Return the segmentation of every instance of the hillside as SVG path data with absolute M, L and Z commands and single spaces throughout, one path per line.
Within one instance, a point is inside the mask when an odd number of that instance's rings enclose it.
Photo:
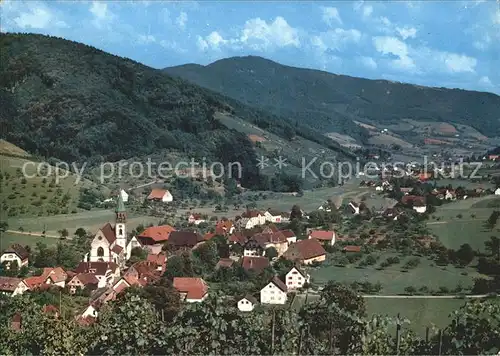
M 214 117 L 216 113 L 229 114 L 268 130 L 281 137 L 301 136 L 344 155 L 353 155 L 337 144 L 309 127 L 300 123 L 291 123 L 280 117 L 241 103 L 235 100 L 131 60 L 111 55 L 86 45 L 54 37 L 30 34 L 0 34 L 0 132 L 2 138 L 37 156 L 47 158 L 52 157 L 66 161 L 86 161 L 91 164 L 156 154 L 162 151 L 181 152 L 183 157 L 206 157 L 208 161 L 240 162 L 244 170 L 244 180 L 248 186 L 259 182 L 255 148 L 241 130 L 230 129 Z
M 488 137 L 500 136 L 500 96 L 488 93 L 451 89 L 425 87 L 382 80 L 372 80 L 332 74 L 327 72 L 286 66 L 260 57 L 248 56 L 224 59 L 205 66 L 190 64 L 163 69 L 169 74 L 176 75 L 195 83 L 251 105 L 265 109 L 294 121 L 307 121 L 311 126 L 324 132 L 335 131 L 362 140 L 366 139 L 366 132 L 360 132 L 353 119 L 370 124 L 398 124 L 401 119 L 432 121 L 469 125 Z

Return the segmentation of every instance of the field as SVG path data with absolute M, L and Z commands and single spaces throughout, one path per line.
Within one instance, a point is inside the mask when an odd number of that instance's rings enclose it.
M 16 233 L 6 232 L 1 234 L 0 241 L 0 251 L 15 243 L 21 244 L 23 246 L 30 245 L 28 246 L 34 247 L 37 242 L 42 242 L 48 245 L 55 245 L 59 240 L 58 238 L 48 237 L 43 238 L 38 236 L 32 236 Z
M 390 253 L 383 253 L 375 266 L 361 268 L 357 268 L 353 265 L 349 265 L 345 267 L 340 267 L 332 265 L 328 266 L 320 266 L 309 271 L 314 284 L 325 284 L 330 280 L 343 283 L 363 282 L 380 283 L 382 287 L 380 294 L 385 294 L 392 295 L 404 293 L 406 287 L 412 286 L 418 289 L 424 286 L 428 287 L 429 290 L 436 291 L 441 287 L 445 287 L 450 290 L 454 289 L 460 284 L 463 288 L 472 287 L 474 277 L 480 275 L 471 268 L 458 269 L 452 266 L 443 267 L 433 266 L 431 261 L 422 257 L 418 266 L 405 272 L 401 272 L 401 267 L 414 256 L 405 257 L 399 256 L 401 262 L 397 265 L 393 265 L 382 270 L 375 269 L 376 266 L 391 256 L 396 256 L 396 254 Z M 336 255 L 331 257 L 334 263 Z M 467 272 L 467 275 L 462 275 L 463 272 Z
M 454 202 L 437 207 L 436 212 L 432 214 L 436 219 L 430 219 L 427 225 L 430 230 L 438 239 L 442 243 L 449 248 L 457 249 L 463 244 L 467 243 L 471 245 L 473 249 L 484 251 L 484 242 L 494 235 L 498 235 L 498 229 L 496 228 L 491 231 L 483 227 L 484 223 L 493 211 L 493 209 L 487 205 L 497 201 L 499 198 L 492 195 L 484 197 L 468 199 Z
M 425 328 L 434 326 L 440 328 L 444 327 L 451 322 L 449 315 L 454 311 L 460 308 L 466 302 L 461 299 L 403 299 L 389 298 L 385 299 L 365 298 L 368 316 L 377 315 L 383 315 L 396 318 L 399 312 L 401 318 L 406 318 L 410 320 L 410 324 L 404 324 L 404 327 L 411 329 L 421 336 L 425 336 Z M 305 299 L 305 295 L 297 295 L 292 302 L 291 309 L 298 310 L 304 305 Z M 308 302 L 313 302 L 317 300 L 317 296 L 308 296 Z

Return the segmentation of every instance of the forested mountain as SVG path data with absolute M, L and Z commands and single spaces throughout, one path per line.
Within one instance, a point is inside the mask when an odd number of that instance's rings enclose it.
M 291 123 L 280 117 L 243 104 L 237 101 L 128 59 L 117 57 L 83 44 L 49 36 L 29 34 L 0 34 L 1 53 L 0 62 L 0 131 L 2 138 L 17 145 L 31 153 L 46 157 L 54 157 L 68 162 L 86 160 L 97 162 L 103 160 L 113 161 L 150 154 L 161 149 L 177 150 L 194 157 L 225 162 L 240 162 L 248 171 L 244 176 L 250 180 L 257 175 L 255 150 L 246 135 L 227 128 L 213 117 L 216 112 L 228 113 L 255 124 L 284 138 L 292 132 L 338 151 L 347 153 L 334 142 L 307 126 L 297 122 Z
M 327 72 L 286 66 L 260 57 L 248 56 L 223 59 L 206 66 L 190 64 L 163 69 L 169 74 L 176 75 L 195 83 L 251 105 L 265 109 L 294 121 L 306 122 L 313 127 L 325 131 L 335 131 L 348 134 L 361 140 L 363 135 L 351 120 L 357 120 L 377 124 L 397 123 L 401 119 L 409 119 L 446 122 L 470 125 L 489 137 L 500 136 L 500 96 L 489 93 L 450 89 L 425 87 L 382 80 L 372 80 L 332 74 Z

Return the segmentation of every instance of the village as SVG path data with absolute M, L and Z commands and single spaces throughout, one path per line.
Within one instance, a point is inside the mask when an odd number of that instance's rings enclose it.
M 410 171 L 401 178 L 394 178 L 396 171 L 383 171 L 376 180 L 358 178 L 359 184 L 371 195 L 383 196 L 390 200 L 390 204 L 378 210 L 366 197 L 355 200 L 329 199 L 314 211 L 305 212 L 300 207 L 300 200 L 288 211 L 248 209 L 234 218 L 208 219 L 207 215 L 194 212 L 185 215 L 185 229 L 177 229 L 167 224 L 147 227 L 133 235 L 127 219 L 128 194 L 122 189 L 113 199 L 115 206 L 115 220 L 104 225 L 90 237 L 90 248 L 75 268 L 67 270 L 60 266 L 43 267 L 36 275 L 28 249 L 16 243 L 3 251 L 0 260 L 4 270 L 12 272 L 7 276 L 0 276 L 0 293 L 13 297 L 25 293 L 57 288 L 69 295 L 87 296 L 87 302 L 74 313 L 75 320 L 84 325 L 93 324 L 106 303 L 111 303 L 129 288 L 141 288 L 168 280 L 184 303 L 203 302 L 212 293 L 228 298 L 242 312 L 249 312 L 258 306 L 293 304 L 298 297 L 316 294 L 321 288 L 319 272 L 328 265 L 342 266 L 359 261 L 361 267 L 374 264 L 374 251 L 399 251 L 401 256 L 414 255 L 447 260 L 450 251 L 428 233 L 403 234 L 395 237 L 384 231 L 398 226 L 410 230 L 422 230 L 422 221 L 429 220 L 436 207 L 462 200 L 500 196 L 500 189 L 441 186 L 432 174 Z M 153 189 L 146 199 L 153 204 L 170 205 L 175 198 L 167 189 Z M 201 264 L 197 271 L 183 272 L 184 265 L 176 269 L 175 263 L 181 260 L 193 262 L 194 255 Z M 363 286 L 358 292 L 370 293 L 381 289 L 370 278 L 354 283 Z M 30 270 L 27 277 L 18 277 L 15 272 L 23 268 Z M 379 268 L 390 266 L 399 257 L 390 257 Z M 225 282 L 238 280 L 236 287 L 230 288 Z M 326 280 L 337 280 L 339 275 L 329 275 Z M 403 268 L 411 269 L 412 259 Z M 408 286 L 404 292 L 416 293 Z M 50 310 L 57 310 L 57 306 L 47 305 Z M 462 263 L 456 258 L 448 263 Z M 446 293 L 443 286 L 441 293 Z

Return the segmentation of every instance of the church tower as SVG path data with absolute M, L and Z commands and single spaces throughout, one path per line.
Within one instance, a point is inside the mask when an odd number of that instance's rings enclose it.
M 126 228 L 126 211 L 124 203 L 121 194 L 119 194 L 115 211 L 116 215 L 115 233 L 116 239 L 116 244 L 124 248 L 125 249 L 127 241 Z

